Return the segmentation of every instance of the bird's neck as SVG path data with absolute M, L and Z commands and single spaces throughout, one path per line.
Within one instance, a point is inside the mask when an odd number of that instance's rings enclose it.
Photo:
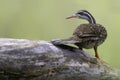
M 96 23 L 95 19 L 91 19 L 93 20 L 89 20 L 87 21 L 91 24 L 96 24 Z
M 93 16 L 89 13 L 85 13 L 85 17 L 86 16 L 89 23 L 92 24 L 96 24 L 96 22 Z
M 89 23 L 92 24 L 96 24 L 96 22 L 93 16 L 90 16 L 88 20 Z

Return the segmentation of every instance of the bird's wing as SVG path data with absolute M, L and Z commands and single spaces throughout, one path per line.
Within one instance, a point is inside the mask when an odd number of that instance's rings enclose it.
M 73 36 L 67 39 L 63 39 L 59 40 L 61 39 L 53 40 L 51 42 L 56 45 L 66 44 L 70 44 L 81 43 L 83 41 L 87 41 L 91 39 L 91 40 L 95 40 L 99 39 L 100 32 L 98 28 L 100 26 L 96 24 L 81 24 L 81 25 L 77 27 L 73 34 Z
M 97 25 L 91 24 L 83 24 L 79 26 L 78 26 L 74 32 L 73 35 L 75 35 L 79 37 L 79 38 L 83 38 L 96 37 L 100 35 L 96 32 L 99 32 L 97 30 L 99 29 L 96 29 Z
M 97 37 L 97 35 L 93 33 L 85 33 L 82 35 L 78 35 L 79 38 L 86 38 L 93 37 Z

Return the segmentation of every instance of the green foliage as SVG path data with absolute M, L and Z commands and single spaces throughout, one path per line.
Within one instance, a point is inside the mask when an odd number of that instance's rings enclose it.
M 21 38 L 34 39 L 49 40 L 57 38 L 61 39 L 64 38 L 70 37 L 73 31 L 79 24 L 86 23 L 86 21 L 82 20 L 75 19 L 67 20 L 65 18 L 70 15 L 74 13 L 79 10 L 84 9 L 89 10 L 94 16 L 98 23 L 99 23 L 105 26 L 108 32 L 108 37 L 104 44 L 99 47 L 99 52 L 103 60 L 106 61 L 116 67 L 120 68 L 120 64 L 119 60 L 120 56 L 119 51 L 120 53 L 119 36 L 120 32 L 119 30 L 120 22 L 119 24 L 120 18 L 120 4 L 119 6 L 120 1 L 118 0 L 88 0 L 90 1 L 86 0 L 1 0 L 0 3 L 0 37 L 4 37 Z M 91 53 L 95 53 L 92 51 L 90 50 Z

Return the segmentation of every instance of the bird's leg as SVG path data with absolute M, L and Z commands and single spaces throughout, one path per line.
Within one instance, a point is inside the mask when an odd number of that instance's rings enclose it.
M 97 46 L 95 46 L 94 49 L 95 53 L 95 57 L 99 59 L 100 59 L 97 49 Z

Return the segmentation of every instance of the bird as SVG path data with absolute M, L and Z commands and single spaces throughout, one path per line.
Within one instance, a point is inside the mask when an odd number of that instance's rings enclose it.
M 95 57 L 99 59 L 100 59 L 100 57 L 98 53 L 98 46 L 100 45 L 106 40 L 107 36 L 107 32 L 105 28 L 105 27 L 100 24 L 96 23 L 96 21 L 94 17 L 93 17 L 91 13 L 86 10 L 80 10 L 78 11 L 71 16 L 70 16 L 65 19 L 69 19 L 74 18 L 83 19 L 88 21 L 88 23 L 80 24 L 74 31 L 72 36 L 68 38 L 59 40 L 60 39 L 56 40 L 52 40 L 51 42 L 55 45 L 70 44 L 75 44 L 79 49 L 83 50 L 83 48 L 88 49 L 89 49 L 93 48 L 95 53 Z

